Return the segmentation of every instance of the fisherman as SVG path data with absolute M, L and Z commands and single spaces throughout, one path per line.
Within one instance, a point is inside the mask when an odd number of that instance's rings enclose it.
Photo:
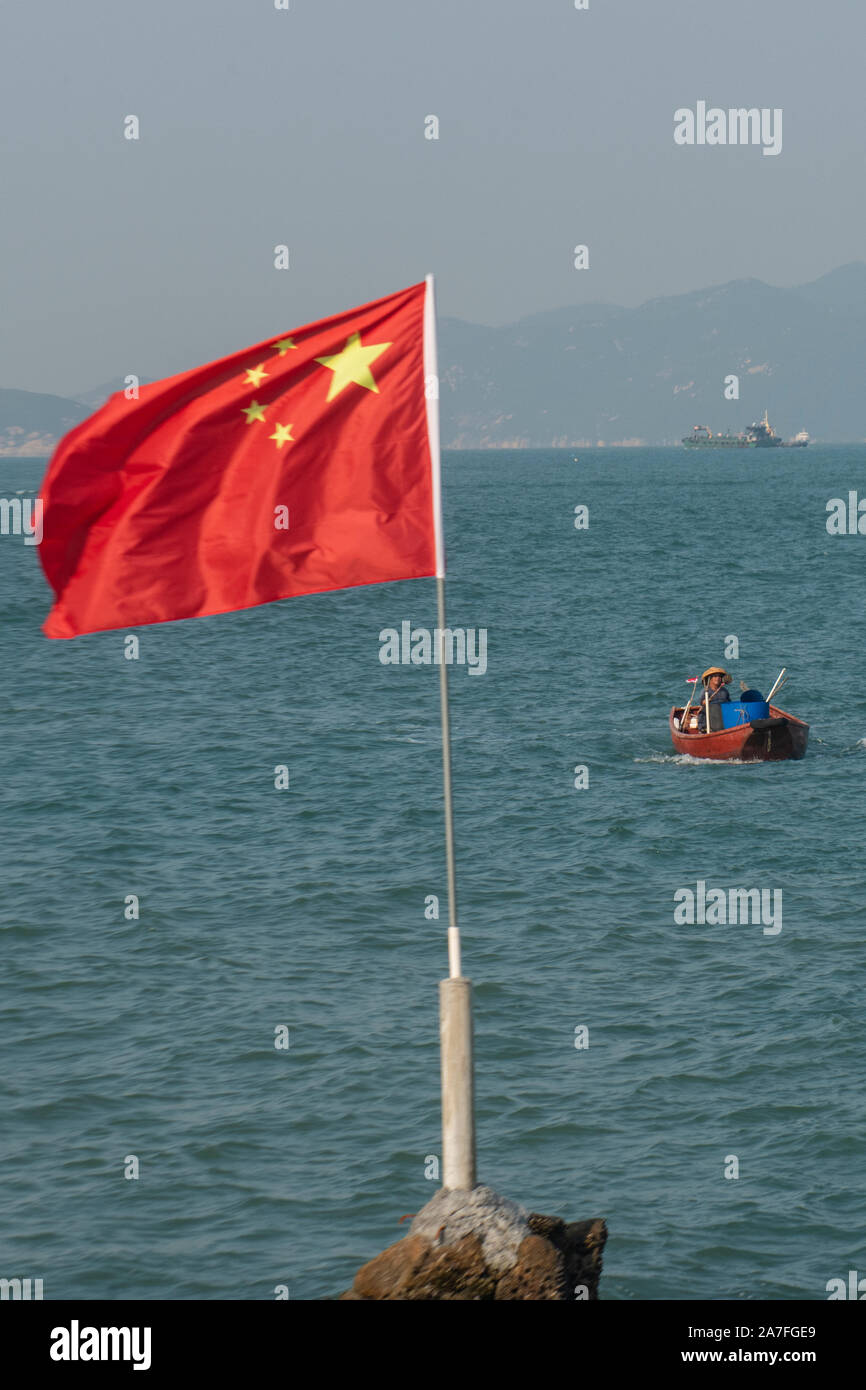
M 699 728 L 700 732 L 706 732 L 707 702 L 717 704 L 730 701 L 730 696 L 726 687 L 732 681 L 732 675 L 719 666 L 712 666 L 702 674 L 701 679 L 705 694 L 700 703 Z M 710 730 L 721 727 L 720 711 L 714 720 L 711 713 L 710 721 Z

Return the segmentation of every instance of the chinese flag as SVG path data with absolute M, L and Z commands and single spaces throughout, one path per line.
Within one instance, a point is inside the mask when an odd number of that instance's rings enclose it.
M 220 613 L 303 594 L 437 574 L 438 477 L 429 440 L 425 378 L 425 306 L 427 315 L 427 372 L 435 374 L 431 291 L 423 283 L 140 389 L 138 400 L 119 393 L 59 442 L 43 484 L 44 529 L 39 558 L 57 599 L 42 629 L 51 638 Z

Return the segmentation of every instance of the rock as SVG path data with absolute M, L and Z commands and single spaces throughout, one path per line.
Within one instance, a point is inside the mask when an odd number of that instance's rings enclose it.
M 532 1300 L 536 1301 L 553 1300 L 564 1301 L 569 1298 L 565 1281 L 565 1262 L 563 1256 L 549 1240 L 539 1234 L 529 1234 L 520 1245 L 516 1265 L 498 1280 L 495 1296 L 496 1300 Z
M 530 1233 L 528 1214 L 524 1208 L 497 1193 L 490 1187 L 482 1185 L 470 1190 L 441 1188 L 415 1217 L 410 1228 L 410 1234 L 426 1236 L 435 1245 L 450 1245 L 465 1235 L 474 1232 L 480 1237 L 487 1266 L 496 1274 L 503 1273 L 515 1263 L 521 1241 Z
M 543 1216 L 533 1212 L 527 1219 L 527 1223 L 531 1231 L 548 1239 L 556 1241 L 563 1237 L 566 1229 L 565 1223 L 561 1218 Z
M 597 1299 L 602 1254 L 608 1231 L 602 1219 L 566 1224 L 562 1219 L 529 1212 L 485 1186 L 466 1191 L 441 1189 L 413 1220 L 409 1233 L 359 1269 L 351 1289 L 339 1297 L 346 1301 L 580 1301 Z
M 353 1283 L 353 1292 L 361 1298 L 378 1300 L 401 1298 L 403 1289 L 430 1254 L 430 1242 L 422 1237 L 410 1235 L 388 1248 L 359 1269 Z
M 564 1251 L 566 1280 L 572 1297 L 581 1299 L 585 1297 L 590 1300 L 598 1300 L 598 1285 L 602 1269 L 602 1256 L 607 1237 L 607 1228 L 604 1220 L 598 1219 L 573 1223 L 566 1226 Z M 587 1293 L 575 1293 L 576 1289 L 585 1289 Z
M 603 1249 L 607 1238 L 606 1224 L 602 1219 L 567 1224 L 558 1218 L 542 1216 L 532 1213 L 527 1220 L 532 1231 L 547 1237 L 563 1257 L 567 1299 L 577 1301 L 598 1299 L 598 1281 L 601 1273 Z
M 495 1296 L 496 1278 L 485 1262 L 482 1245 L 477 1235 L 468 1234 L 452 1244 L 431 1251 L 430 1258 L 421 1266 L 407 1283 L 400 1297 L 407 1300 L 478 1301 L 492 1300 Z
M 389 1301 L 476 1301 L 494 1299 L 496 1278 L 485 1263 L 481 1241 L 477 1235 L 468 1234 L 448 1246 L 435 1247 L 424 1237 L 412 1234 L 388 1248 L 358 1271 L 351 1290 L 342 1299 Z

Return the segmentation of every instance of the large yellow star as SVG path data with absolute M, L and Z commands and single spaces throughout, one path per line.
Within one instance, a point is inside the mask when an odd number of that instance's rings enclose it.
M 286 337 L 273 345 L 276 350 L 278 350 L 280 356 L 283 356 L 288 350 L 292 349 L 297 350 L 297 345 L 294 344 L 291 337 Z
M 250 407 L 242 408 L 242 412 L 247 416 L 247 423 L 248 425 L 256 421 L 263 421 L 265 417 L 265 408 L 253 399 Z
M 382 343 L 365 347 L 361 345 L 360 333 L 350 334 L 342 351 L 334 355 L 314 359 L 319 363 L 330 369 L 333 373 L 326 401 L 331 400 L 351 382 L 378 393 L 378 387 L 369 369 L 369 365 L 392 344 Z
M 248 369 L 245 374 L 246 378 L 245 384 L 250 384 L 257 388 L 261 383 L 262 379 L 269 375 L 264 369 L 263 363 L 252 369 Z
M 269 438 L 275 440 L 277 449 L 279 449 L 287 442 L 294 442 L 291 434 L 292 424 L 284 425 L 276 424 L 275 431 Z

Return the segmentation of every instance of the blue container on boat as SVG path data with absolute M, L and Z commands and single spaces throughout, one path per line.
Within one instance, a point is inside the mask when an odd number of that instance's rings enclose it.
M 767 701 L 746 702 L 742 701 L 728 701 L 720 704 L 723 718 L 723 728 L 727 729 L 739 727 L 749 723 L 754 719 L 769 717 L 769 705 Z

